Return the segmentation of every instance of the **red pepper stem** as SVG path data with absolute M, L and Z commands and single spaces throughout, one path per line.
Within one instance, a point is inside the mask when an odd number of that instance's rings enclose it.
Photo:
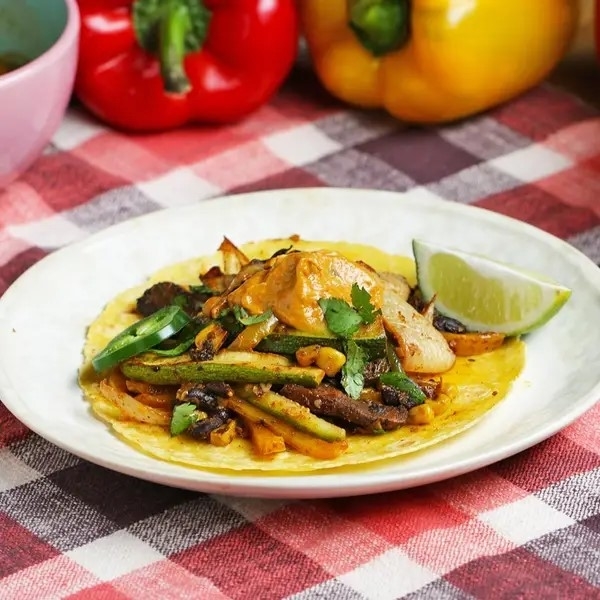
M 179 94 L 185 94 L 192 88 L 184 68 L 184 61 L 186 54 L 186 37 L 192 26 L 189 12 L 186 6 L 176 0 L 166 0 L 159 25 L 159 42 L 158 53 L 165 92 Z

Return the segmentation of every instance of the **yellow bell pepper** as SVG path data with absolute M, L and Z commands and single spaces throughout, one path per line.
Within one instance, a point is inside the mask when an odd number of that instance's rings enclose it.
M 451 121 L 482 111 L 512 98 L 543 80 L 565 53 L 576 30 L 579 10 L 577 0 L 298 0 L 306 42 L 318 77 L 331 94 L 348 103 L 365 108 L 383 108 L 400 119 L 424 124 Z

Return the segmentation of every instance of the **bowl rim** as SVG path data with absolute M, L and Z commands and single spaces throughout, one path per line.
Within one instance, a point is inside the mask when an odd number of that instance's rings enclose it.
M 45 67 L 47 62 L 51 62 L 58 57 L 77 39 L 80 29 L 80 15 L 78 6 L 76 0 L 61 0 L 67 6 L 67 22 L 59 38 L 55 41 L 53 45 L 40 55 L 20 67 L 0 76 L 0 87 L 5 83 L 15 82 L 28 76 L 31 72 L 35 72 Z

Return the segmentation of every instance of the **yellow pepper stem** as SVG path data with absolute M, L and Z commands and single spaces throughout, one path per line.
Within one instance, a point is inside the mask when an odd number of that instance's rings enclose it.
M 347 0 L 349 25 L 365 48 L 377 56 L 384 55 L 401 47 L 407 41 L 409 34 L 410 10 L 410 0 Z

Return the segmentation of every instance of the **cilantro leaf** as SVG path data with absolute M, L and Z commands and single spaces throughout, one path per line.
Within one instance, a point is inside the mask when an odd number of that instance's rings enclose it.
M 404 373 L 393 371 L 382 374 L 379 379 L 382 384 L 390 386 L 400 391 L 406 392 L 411 400 L 416 404 L 422 404 L 426 401 L 426 396 L 419 386 Z
M 361 287 L 356 283 L 353 283 L 351 290 L 351 297 L 353 306 L 360 316 L 365 324 L 370 324 L 374 322 L 376 317 L 380 311 L 376 309 L 371 302 L 371 297 L 369 292 L 365 289 Z
M 176 405 L 173 411 L 170 426 L 170 432 L 173 437 L 184 432 L 194 423 L 198 420 L 198 415 L 196 412 L 196 406 L 191 403 L 184 403 Z
M 357 331 L 362 323 L 362 319 L 358 312 L 342 299 L 334 298 L 325 298 L 318 301 L 319 305 L 323 312 L 327 326 L 332 333 L 340 337 L 349 337 Z
M 241 306 L 233 306 L 233 312 L 238 322 L 246 326 L 256 324 L 265 321 L 271 317 L 273 313 L 270 309 L 259 315 L 251 315 Z
M 367 357 L 365 352 L 357 343 L 352 340 L 347 340 L 345 344 L 346 362 L 342 368 L 341 385 L 349 396 L 354 399 L 358 399 L 364 386 L 364 370 L 367 363 Z

